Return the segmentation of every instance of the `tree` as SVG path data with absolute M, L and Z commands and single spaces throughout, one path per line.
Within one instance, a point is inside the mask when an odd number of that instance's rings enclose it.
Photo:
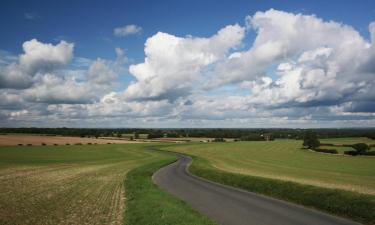
M 310 149 L 315 149 L 319 147 L 320 145 L 320 143 L 317 136 L 316 132 L 312 131 L 305 131 L 303 138 L 303 146 L 304 146 Z
M 367 144 L 363 143 L 358 143 L 351 146 L 356 150 L 359 155 L 361 155 L 367 152 L 370 148 Z

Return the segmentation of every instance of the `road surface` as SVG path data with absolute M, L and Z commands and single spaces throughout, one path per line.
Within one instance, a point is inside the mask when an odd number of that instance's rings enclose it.
M 178 161 L 163 168 L 156 172 L 153 176 L 153 181 L 163 189 L 183 200 L 201 213 L 206 215 L 218 224 L 225 225 L 320 225 L 339 225 L 359 224 L 351 221 L 314 210 L 283 201 L 230 187 L 208 181 L 192 175 L 187 172 L 187 168 L 193 159 L 187 156 L 181 155 Z

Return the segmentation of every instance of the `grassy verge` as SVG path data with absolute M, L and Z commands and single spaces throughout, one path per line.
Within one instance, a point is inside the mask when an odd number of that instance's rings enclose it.
M 302 205 L 314 208 L 334 214 L 352 219 L 367 224 L 375 224 L 375 196 L 337 189 L 331 189 L 309 185 L 299 184 L 294 182 L 284 181 L 273 179 L 232 173 L 219 170 L 211 166 L 208 161 L 200 157 L 192 156 L 194 160 L 189 169 L 190 172 L 198 176 L 220 183 L 257 193 L 296 203 Z
M 176 158 L 171 156 L 167 159 L 142 166 L 131 171 L 127 175 L 125 185 L 126 208 L 125 213 L 125 225 L 177 225 L 213 225 L 214 223 L 194 210 L 185 203 L 160 189 L 152 182 L 151 178 L 152 174 L 160 168 L 174 161 Z

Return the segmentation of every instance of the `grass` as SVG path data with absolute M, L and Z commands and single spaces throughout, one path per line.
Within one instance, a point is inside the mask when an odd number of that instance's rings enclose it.
M 127 209 L 125 213 L 125 225 L 134 225 L 138 224 L 147 225 L 211 225 L 215 224 L 207 218 L 201 215 L 192 209 L 184 202 L 159 189 L 151 180 L 150 178 L 155 171 L 175 160 L 175 157 L 170 157 L 169 159 L 143 166 L 131 171 L 127 176 L 125 184 L 126 189 Z
M 302 141 L 290 140 L 277 140 L 270 142 L 245 142 L 223 143 L 205 143 L 187 144 L 171 146 L 166 149 L 197 156 L 206 159 L 214 167 L 227 172 L 291 181 L 298 183 L 330 188 L 335 188 L 375 195 L 375 158 L 363 156 L 354 157 L 338 155 L 324 154 L 309 151 L 301 148 Z
M 362 143 L 371 144 L 375 144 L 375 140 L 364 137 L 351 137 L 349 138 L 336 138 L 320 139 L 320 142 L 323 143 L 329 143 L 337 145 L 348 144 Z
M 129 191 L 125 189 L 124 180 L 128 173 L 130 181 L 138 176 L 138 172 L 129 172 L 141 166 L 144 170 L 157 168 L 157 166 L 170 161 L 172 157 L 156 152 L 145 150 L 149 145 L 143 144 L 127 144 L 122 145 L 81 145 L 59 146 L 40 146 L 0 147 L 0 224 L 123 224 L 125 208 L 131 219 L 136 215 L 146 216 L 136 206 L 142 207 L 145 211 L 151 210 L 149 203 L 155 203 L 150 199 L 142 198 L 142 190 L 138 189 L 138 185 L 144 185 L 149 188 L 143 190 L 147 192 L 147 196 L 151 196 L 149 191 L 159 196 L 158 203 L 160 208 L 164 208 L 163 202 L 172 210 L 164 212 L 163 216 L 168 217 L 162 221 L 169 221 L 168 213 L 178 212 L 187 216 L 191 215 L 199 221 L 197 214 L 177 200 L 151 185 L 151 176 L 143 176 L 139 183 L 125 183 Z M 136 190 L 138 195 L 126 200 L 123 195 L 132 193 Z M 176 221 L 172 217 L 170 221 Z
M 362 222 L 368 224 L 373 224 L 375 220 L 375 195 L 367 195 L 349 191 L 345 191 L 337 189 L 331 189 L 308 185 L 300 184 L 292 182 L 253 176 L 231 173 L 219 170 L 214 168 L 204 159 L 198 157 L 194 157 L 194 161 L 189 169 L 191 173 L 210 180 L 220 183 L 257 193 L 269 196 L 307 206 Z
M 375 220 L 375 157 L 354 157 L 339 155 L 323 154 L 301 149 L 302 142 L 294 140 L 277 140 L 270 142 L 246 142 L 173 145 L 163 149 L 188 154 L 194 156 L 194 161 L 190 169 L 192 173 L 214 181 L 282 199 L 318 209 L 369 224 L 373 224 Z

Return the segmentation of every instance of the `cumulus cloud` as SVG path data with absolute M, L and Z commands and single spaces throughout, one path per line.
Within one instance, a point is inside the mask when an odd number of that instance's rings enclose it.
M 42 43 L 35 39 L 24 42 L 23 47 L 24 53 L 18 57 L 18 62 L 14 62 L 0 67 L 0 88 L 6 88 L 23 89 L 31 86 L 33 77 L 38 73 L 46 73 L 62 67 L 70 62 L 73 56 L 73 51 L 74 45 L 63 41 L 56 45 Z
M 129 35 L 140 34 L 142 32 L 142 28 L 136 25 L 132 24 L 124 26 L 115 28 L 113 32 L 115 36 L 122 37 L 128 36 Z
M 218 61 L 224 57 L 228 51 L 240 44 L 245 32 L 244 28 L 236 24 L 227 26 L 218 31 L 218 33 L 208 38 L 201 38 L 188 36 L 186 37 L 177 37 L 168 33 L 159 32 L 146 40 L 145 51 L 146 57 L 144 62 L 136 65 L 131 65 L 129 69 L 130 73 L 136 78 L 136 82 L 132 83 L 125 92 L 125 96 L 131 100 L 152 100 L 167 99 L 172 101 L 181 96 L 189 94 L 194 83 L 199 80 L 203 70 L 208 66 Z
M 114 126 L 187 126 L 238 126 L 245 127 L 268 126 L 368 126 L 375 125 L 375 22 L 369 24 L 370 40 L 365 38 L 351 26 L 332 21 L 325 21 L 314 15 L 295 14 L 271 9 L 264 12 L 258 12 L 247 17 L 245 28 L 237 24 L 226 26 L 210 37 L 179 36 L 162 32 L 158 32 L 147 39 L 144 49 L 145 57 L 143 62 L 129 65 L 129 73 L 135 79 L 124 89 L 120 88 L 125 84 L 118 78 L 128 61 L 124 49 L 115 48 L 116 60 L 76 58 L 73 62 L 79 69 L 65 68 L 73 59 L 73 44 L 62 41 L 55 45 L 42 43 L 36 40 L 25 42 L 23 47 L 24 51 L 16 60 L 4 60 L 0 65 L 0 96 L 3 100 L 0 104 L 0 124 L 35 122 L 44 118 L 64 124 L 79 120 L 87 124 L 106 126 L 110 124 Z M 139 32 L 134 24 L 134 28 L 120 28 L 115 35 L 123 36 Z M 249 48 L 244 49 L 245 34 L 255 32 L 255 37 Z
M 35 39 L 29 40 L 31 41 L 26 41 L 23 45 L 24 54 L 20 55 L 19 60 L 19 65 L 29 74 L 34 74 L 37 72 L 48 72 L 61 67 L 69 63 L 73 56 L 73 50 L 74 46 L 72 43 L 68 43 L 64 41 L 60 41 L 60 43 L 56 45 L 42 43 Z

